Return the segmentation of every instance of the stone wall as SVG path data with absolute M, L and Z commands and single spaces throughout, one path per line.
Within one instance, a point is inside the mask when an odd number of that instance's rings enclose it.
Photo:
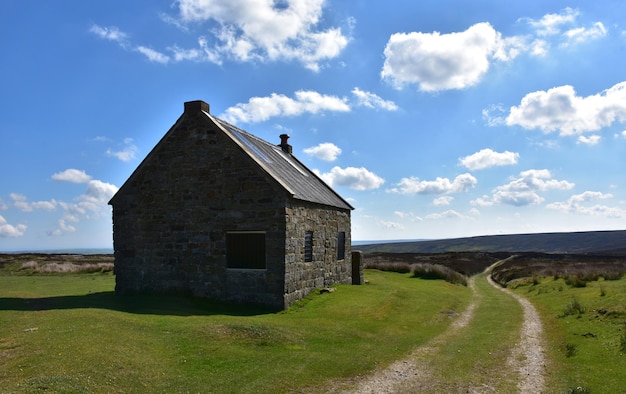
M 285 305 L 288 306 L 309 294 L 316 289 L 336 284 L 348 284 L 352 283 L 351 248 L 350 211 L 341 211 L 299 201 L 291 203 L 286 210 L 287 225 L 286 226 L 287 236 L 285 258 Z M 311 262 L 304 262 L 305 232 L 313 231 L 313 257 Z M 345 256 L 340 261 L 337 257 L 338 247 L 338 232 L 345 232 Z
M 207 127 L 206 118 L 202 120 L 191 114 L 184 114 L 173 130 L 164 137 L 123 187 L 125 191 L 113 200 L 114 243 L 116 263 L 116 290 L 119 294 L 142 292 L 182 292 L 230 301 L 259 303 L 279 308 L 283 308 L 285 224 L 284 218 L 285 192 L 261 171 L 247 155 L 215 126 Z M 264 231 L 266 238 L 267 270 L 233 270 L 226 267 L 226 234 L 230 231 Z

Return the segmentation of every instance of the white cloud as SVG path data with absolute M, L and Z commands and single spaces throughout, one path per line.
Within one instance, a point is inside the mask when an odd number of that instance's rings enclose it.
M 433 205 L 438 206 L 446 206 L 451 204 L 451 203 L 454 199 L 454 197 L 450 196 L 441 196 L 439 197 L 434 199 L 433 201 Z
M 342 168 L 335 166 L 327 173 L 322 173 L 316 172 L 323 180 L 331 186 L 343 186 L 355 190 L 364 190 L 377 189 L 384 184 L 385 180 L 363 167 L 359 168 L 352 167 Z
M 281 116 L 296 116 L 305 113 L 310 113 L 315 114 L 326 111 L 335 112 L 349 112 L 350 108 L 345 99 L 334 96 L 324 95 L 314 91 L 297 91 L 294 98 L 290 98 L 284 95 L 273 93 L 268 97 L 253 97 L 249 99 L 248 103 L 241 103 L 227 109 L 220 117 L 232 123 L 242 122 L 249 123 L 265 121 L 272 117 Z
M 0 211 L 8 209 L 8 205 L 0 198 Z
M 470 170 L 478 170 L 496 166 L 512 165 L 517 164 L 519 157 L 519 153 L 507 151 L 499 153 L 487 148 L 468 156 L 459 159 L 461 164 Z
M 454 193 L 466 191 L 476 185 L 477 181 L 475 177 L 468 173 L 465 173 L 457 176 L 452 182 L 447 178 L 438 177 L 433 181 L 423 181 L 416 177 L 402 178 L 398 185 L 399 187 L 387 190 L 392 193 L 409 194 L 441 194 Z
M 606 194 L 599 192 L 586 191 L 584 193 L 571 196 L 566 202 L 558 202 L 546 205 L 548 208 L 572 214 L 578 214 L 594 216 L 602 216 L 612 218 L 626 218 L 626 210 L 620 208 L 603 205 L 593 205 L 585 204 L 593 201 L 613 198 L 613 194 Z
M 529 24 L 536 29 L 537 34 L 540 36 L 548 36 L 560 34 L 563 25 L 572 24 L 581 13 L 577 10 L 567 7 L 561 13 L 555 14 L 545 14 L 540 20 L 536 20 L 529 19 Z
M 89 31 L 100 37 L 100 38 L 116 42 L 123 46 L 127 40 L 127 34 L 121 31 L 115 26 L 107 27 L 103 27 L 93 23 Z
M 11 193 L 10 196 L 13 200 L 13 206 L 25 212 L 30 212 L 41 209 L 51 211 L 55 210 L 58 204 L 56 200 L 45 201 L 29 202 L 26 196 L 19 194 L 15 193 Z
M 600 22 L 596 22 L 593 26 L 589 28 L 581 27 L 571 29 L 565 32 L 564 35 L 568 40 L 564 45 L 574 44 L 586 42 L 586 41 L 599 38 L 606 36 L 607 31 L 604 25 Z
M 49 235 L 58 236 L 68 232 L 75 232 L 77 228 L 67 222 L 77 223 L 84 219 L 91 219 L 99 217 L 111 211 L 107 204 L 112 197 L 118 190 L 117 186 L 98 180 L 89 180 L 87 184 L 85 193 L 74 199 L 75 202 L 70 203 L 64 202 L 59 202 L 59 205 L 64 209 L 64 214 L 58 222 L 58 227 L 49 233 Z
M 430 214 L 425 216 L 426 219 L 436 220 L 445 219 L 467 219 L 468 217 L 454 210 L 448 210 L 443 212 Z
M 592 135 L 588 137 L 582 135 L 578 137 L 578 143 L 586 144 L 587 145 L 591 146 L 596 145 L 600 142 L 601 138 L 601 136 L 597 135 Z
M 23 236 L 27 228 L 27 226 L 23 224 L 19 224 L 15 226 L 8 223 L 4 217 L 0 215 L 0 237 L 18 237 Z
M 70 182 L 73 183 L 85 183 L 91 180 L 91 176 L 87 175 L 84 170 L 72 169 L 66 169 L 66 170 L 52 175 L 53 180 Z
M 138 150 L 136 146 L 133 143 L 133 138 L 124 138 L 124 145 L 122 149 L 118 151 L 113 150 L 109 148 L 106 152 L 106 155 L 110 157 L 115 157 L 122 161 L 127 162 L 136 158 L 136 154 Z
M 621 82 L 598 94 L 585 97 L 577 96 L 573 87 L 569 85 L 560 86 L 544 91 L 538 91 L 527 94 L 521 101 L 520 105 L 511 107 L 510 112 L 506 119 L 506 124 L 510 126 L 517 125 L 527 129 L 540 129 L 546 133 L 557 131 L 563 136 L 580 134 L 591 131 L 596 131 L 602 128 L 611 126 L 615 121 L 622 122 L 626 121 L 626 82 Z
M 481 205 L 485 206 L 491 203 L 498 203 L 516 206 L 534 205 L 539 204 L 545 200 L 539 194 L 539 192 L 550 190 L 566 190 L 574 188 L 574 184 L 564 180 L 559 180 L 553 179 L 549 170 L 544 169 L 542 170 L 529 170 L 521 172 L 519 177 L 511 180 L 508 184 L 500 186 L 494 189 L 491 199 L 478 199 L 473 201 L 473 205 Z
M 487 195 L 483 195 L 483 196 L 469 202 L 472 205 L 484 207 L 485 207 L 494 205 L 494 201 Z
M 341 154 L 342 150 L 334 144 L 330 143 L 322 143 L 316 146 L 304 149 L 303 152 L 308 155 L 315 157 L 322 160 L 331 162 L 337 159 L 337 157 Z
M 224 57 L 229 57 L 239 61 L 260 60 L 297 60 L 313 71 L 319 71 L 321 61 L 337 57 L 348 43 L 349 38 L 343 34 L 340 28 L 334 27 L 323 30 L 317 28 L 320 22 L 324 0 L 301 1 L 297 0 L 287 0 L 280 2 L 280 6 L 269 0 L 179 0 L 178 7 L 180 18 L 183 23 L 200 23 L 210 21 L 217 22 L 221 28 L 210 30 L 217 42 L 210 48 L 205 40 L 203 50 L 212 54 L 208 58 L 218 62 Z
M 134 49 L 138 52 L 146 56 L 149 61 L 158 63 L 162 64 L 166 64 L 170 61 L 170 57 L 160 52 L 148 47 L 142 46 L 138 46 Z
M 382 226 L 388 229 L 404 229 L 404 226 L 403 226 L 399 223 L 391 221 L 388 221 L 382 220 L 378 223 Z
M 418 84 L 422 91 L 434 91 L 450 89 L 461 89 L 477 84 L 489 68 L 490 58 L 499 47 L 501 36 L 489 23 L 479 23 L 469 27 L 466 31 L 447 34 L 414 32 L 410 33 L 398 33 L 391 35 L 384 51 L 385 61 L 381 74 L 382 78 L 398 88 L 402 88 L 405 84 Z
M 407 85 L 417 85 L 421 91 L 437 91 L 453 89 L 463 89 L 479 83 L 494 61 L 508 62 L 525 53 L 534 56 L 547 56 L 552 42 L 560 42 L 562 47 L 606 36 L 607 30 L 601 22 L 596 22 L 590 27 L 583 27 L 575 24 L 579 11 L 568 8 L 557 14 L 547 14 L 538 20 L 524 18 L 534 30 L 531 34 L 505 37 L 487 22 L 477 23 L 463 31 L 443 34 L 439 32 L 426 33 L 422 32 L 396 33 L 391 35 L 384 50 L 385 61 L 381 73 L 381 78 L 400 90 Z
M 484 121 L 486 125 L 491 127 L 504 125 L 506 124 L 505 117 L 507 110 L 502 104 L 493 104 L 488 107 L 482 110 L 482 116 Z
M 392 101 L 385 100 L 373 93 L 360 90 L 357 86 L 351 91 L 356 98 L 358 106 L 363 106 L 374 109 L 380 108 L 386 110 L 390 111 L 394 111 L 398 109 L 397 105 Z

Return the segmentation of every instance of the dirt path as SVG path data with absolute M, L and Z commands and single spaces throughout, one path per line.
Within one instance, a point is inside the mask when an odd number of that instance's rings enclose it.
M 506 289 L 501 287 L 492 280 L 491 275 L 486 278 L 492 286 L 515 298 L 522 306 L 524 315 L 522 328 L 520 334 L 520 339 L 509 359 L 509 365 L 520 372 L 520 379 L 517 386 L 520 393 L 541 393 L 545 391 L 544 380 L 544 373 L 546 368 L 544 355 L 543 342 L 543 330 L 541 320 L 534 306 L 525 298 Z
M 428 366 L 422 362 L 427 356 L 436 354 L 447 339 L 454 335 L 460 330 L 469 325 L 473 317 L 476 307 L 480 300 L 474 285 L 475 278 L 471 277 L 468 283 L 473 295 L 471 303 L 462 314 L 457 317 L 447 330 L 424 345 L 417 348 L 405 359 L 397 361 L 386 368 L 375 372 L 370 375 L 361 377 L 358 385 L 353 391 L 341 391 L 345 393 L 405 393 L 410 383 L 410 392 L 418 392 L 427 391 L 433 384 L 433 376 Z M 538 314 L 532 304 L 522 297 L 502 288 L 493 282 L 489 274 L 486 279 L 495 287 L 518 300 L 522 306 L 524 312 L 523 323 L 520 333 L 519 340 L 508 360 L 510 367 L 519 371 L 520 376 L 517 387 L 520 393 L 542 393 L 544 389 L 544 380 L 543 375 L 545 368 L 541 321 Z M 487 387 L 469 387 L 466 393 L 481 393 L 494 391 Z M 488 274 L 497 263 L 485 270 Z

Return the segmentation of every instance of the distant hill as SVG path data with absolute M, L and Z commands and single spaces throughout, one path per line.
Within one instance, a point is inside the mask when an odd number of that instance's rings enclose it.
M 352 246 L 354 250 L 360 250 L 366 253 L 376 252 L 399 253 L 437 253 L 475 251 L 486 252 L 532 252 L 555 253 L 601 253 L 626 255 L 626 230 L 620 231 L 599 231 L 587 232 L 499 235 L 437 240 L 382 243 Z

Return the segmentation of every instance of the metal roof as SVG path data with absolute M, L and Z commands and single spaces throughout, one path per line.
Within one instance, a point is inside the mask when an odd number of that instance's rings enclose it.
M 291 154 L 283 151 L 280 146 L 272 144 L 204 111 L 201 112 L 217 125 L 273 178 L 287 190 L 295 199 L 350 210 L 354 208 L 312 171 Z

